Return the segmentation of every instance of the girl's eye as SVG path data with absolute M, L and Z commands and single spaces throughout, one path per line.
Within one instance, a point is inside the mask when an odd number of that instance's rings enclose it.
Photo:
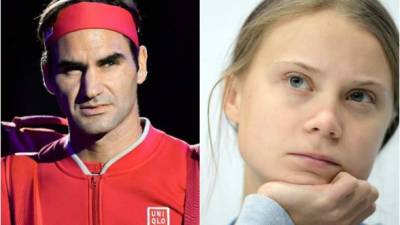
M 350 95 L 345 99 L 348 100 L 363 103 L 374 103 L 374 99 L 367 91 L 361 90 L 357 90 L 350 93 Z
M 288 82 L 291 87 L 298 89 L 311 89 L 311 88 L 306 79 L 299 75 L 289 75 Z

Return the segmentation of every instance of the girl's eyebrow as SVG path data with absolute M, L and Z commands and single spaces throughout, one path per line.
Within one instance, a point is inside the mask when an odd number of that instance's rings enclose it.
M 375 86 L 376 88 L 380 89 L 385 92 L 389 92 L 388 88 L 380 82 L 378 81 L 367 78 L 363 79 L 353 80 L 352 83 L 353 84 L 357 86 Z
M 302 68 L 308 71 L 315 73 L 323 73 L 319 69 L 310 65 L 307 65 L 306 63 L 298 61 L 277 61 L 272 64 L 293 64 Z

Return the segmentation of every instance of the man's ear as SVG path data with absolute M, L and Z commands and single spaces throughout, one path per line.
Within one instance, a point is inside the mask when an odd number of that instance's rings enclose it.
M 138 60 L 138 65 L 139 69 L 137 73 L 137 82 L 138 84 L 142 84 L 146 79 L 147 75 L 147 57 L 148 59 L 147 51 L 146 47 L 142 45 L 142 46 L 139 47 Z
M 227 78 L 226 83 L 224 91 L 223 100 L 223 108 L 226 115 L 231 122 L 238 125 L 239 124 L 239 120 L 241 101 L 241 91 L 239 79 L 238 77 L 232 74 L 231 75 L 227 75 L 226 80 Z
M 54 95 L 55 91 L 55 88 L 54 81 L 50 79 L 49 70 L 49 66 L 47 62 L 42 62 L 41 64 L 41 68 L 43 83 L 46 89 L 50 94 Z

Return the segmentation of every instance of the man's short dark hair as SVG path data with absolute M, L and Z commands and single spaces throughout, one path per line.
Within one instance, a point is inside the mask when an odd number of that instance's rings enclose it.
M 46 48 L 44 34 L 46 30 L 53 26 L 56 21 L 59 12 L 64 8 L 70 5 L 75 4 L 81 2 L 94 2 L 103 3 L 120 7 L 125 9 L 130 12 L 137 27 L 138 35 L 140 30 L 140 25 L 141 19 L 137 8 L 135 3 L 131 0 L 52 0 L 43 11 L 39 18 L 40 18 L 37 30 L 37 35 L 43 47 L 43 50 L 41 60 L 41 65 L 47 64 L 51 64 L 50 50 Z M 138 69 L 138 50 L 139 46 L 136 46 L 133 41 L 126 37 L 127 41 L 129 42 L 129 46 L 133 57 L 133 59 L 136 65 L 136 69 Z

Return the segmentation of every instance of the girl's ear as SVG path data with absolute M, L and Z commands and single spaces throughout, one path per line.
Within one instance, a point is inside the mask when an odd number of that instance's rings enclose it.
M 240 83 L 238 77 L 232 74 L 231 75 L 227 75 L 226 80 L 227 78 L 223 97 L 223 108 L 225 113 L 227 117 L 231 122 L 235 124 L 239 124 L 240 113 L 241 105 L 241 88 Z

